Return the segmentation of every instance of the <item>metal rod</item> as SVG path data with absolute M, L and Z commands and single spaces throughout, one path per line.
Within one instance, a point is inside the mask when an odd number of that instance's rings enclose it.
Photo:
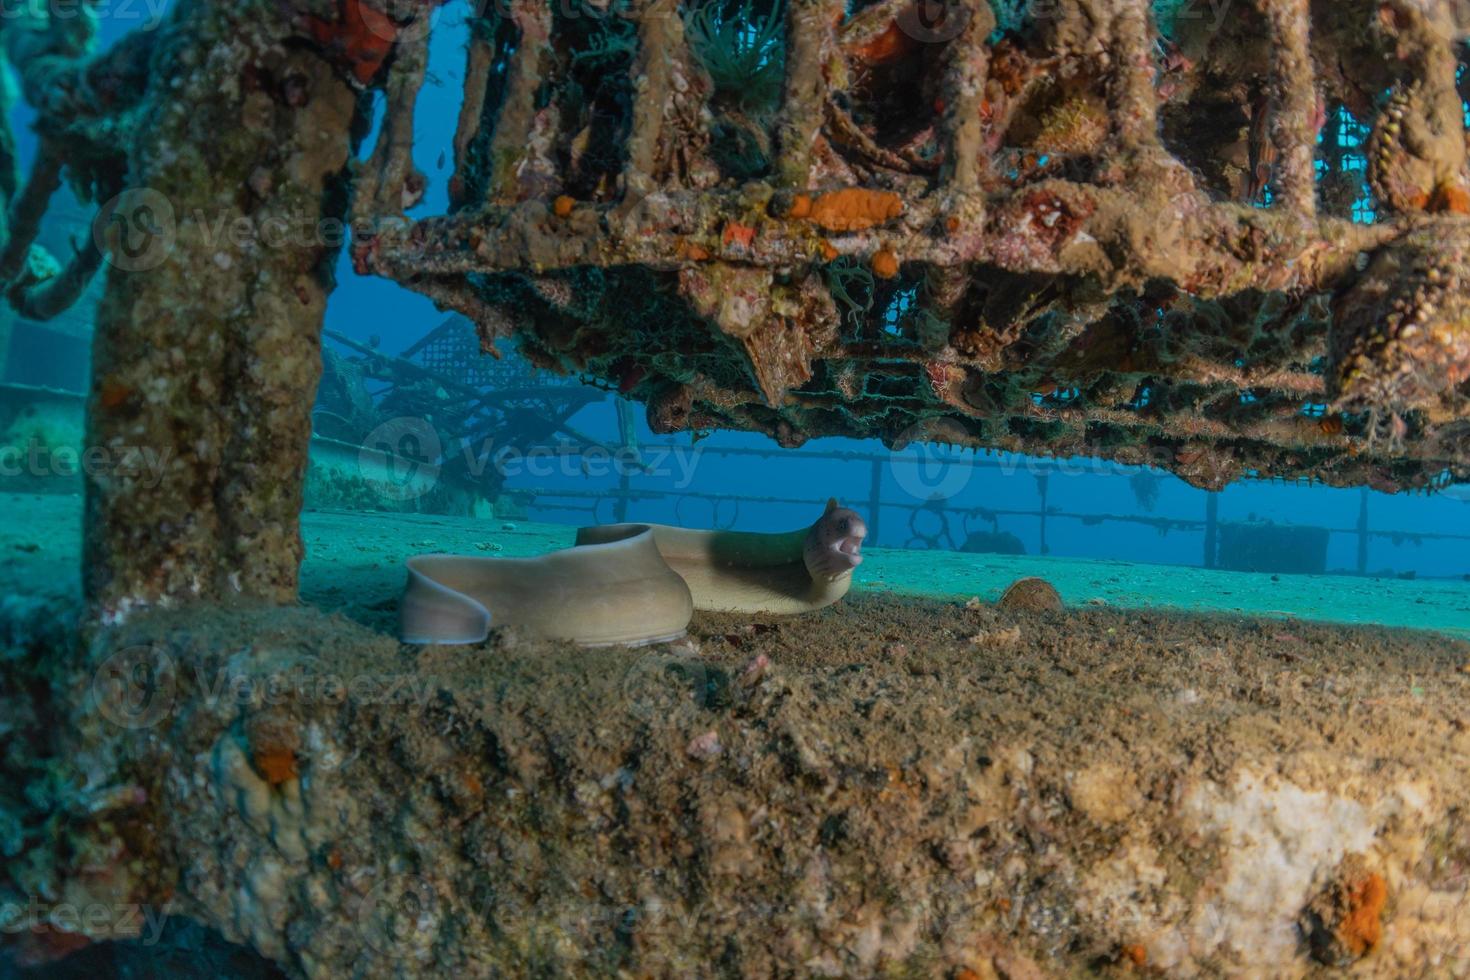
M 872 545 L 877 546 L 882 502 L 881 498 L 882 468 L 880 460 L 874 459 L 871 463 L 871 468 L 868 523 L 869 539 Z
M 648 489 L 631 489 L 624 494 L 620 489 L 596 490 L 567 490 L 544 488 L 507 488 L 507 491 L 536 498 L 596 499 L 626 496 L 628 500 L 656 500 L 673 497 L 708 500 L 715 502 L 734 502 L 819 507 L 825 505 L 826 499 L 798 498 L 684 491 L 668 491 Z M 1071 512 L 1047 509 L 1046 518 L 1076 520 L 1090 526 L 1110 522 L 1140 525 L 1160 529 L 1187 532 L 1206 531 L 1207 523 L 1203 520 L 1196 520 L 1096 513 Z M 972 517 L 1014 517 L 1038 519 L 1042 516 L 1040 510 L 1000 509 L 983 507 L 946 508 L 941 512 Z M 1388 530 L 1368 530 L 1369 537 L 1438 540 L 1470 541 L 1470 535 L 1439 532 L 1411 532 Z M 881 507 L 911 511 L 935 511 L 932 503 L 914 504 L 883 502 Z M 1360 528 L 1328 528 L 1320 528 L 1330 534 L 1359 534 Z M 549 509 L 570 509 L 558 505 L 539 503 Z
M 1217 492 L 1206 492 L 1206 508 L 1203 567 L 1207 569 L 1213 569 L 1217 566 L 1218 558 L 1218 518 L 1219 496 Z
M 1050 553 L 1047 537 L 1047 526 L 1048 508 L 1047 504 L 1049 479 L 1046 475 L 1038 475 L 1036 478 L 1039 502 L 1039 553 L 1044 556 Z
M 834 450 L 804 450 L 796 451 L 784 449 L 769 450 L 749 448 L 684 446 L 658 442 L 646 444 L 646 448 L 677 452 L 683 451 L 718 456 L 739 456 L 788 459 L 798 456 L 804 459 L 823 459 L 853 462 L 887 462 L 893 465 L 908 465 L 901 456 L 863 452 Z M 1026 473 L 1064 473 L 1073 468 L 1061 462 L 1035 459 L 1024 462 L 1010 462 L 994 458 L 973 456 L 945 457 L 942 462 L 958 466 L 1007 471 L 1007 475 Z M 1135 468 L 1100 460 L 1094 460 L 1098 471 L 1118 475 L 1131 473 Z
M 628 500 L 655 500 L 674 497 L 722 502 L 735 501 L 749 503 L 822 507 L 826 500 L 769 496 L 751 496 L 690 491 L 630 490 L 625 494 L 616 488 L 604 491 L 566 490 L 539 488 L 508 488 L 506 491 L 538 498 L 593 499 L 626 496 Z M 1078 520 L 1088 524 L 1112 521 L 1185 531 L 1201 530 L 1202 522 L 1138 516 L 1075 513 L 1049 510 L 1046 517 Z M 1041 512 L 1035 510 L 976 508 L 946 508 L 941 512 L 974 517 L 1015 517 L 1038 518 Z M 910 504 L 886 502 L 883 507 L 913 511 L 934 511 L 933 504 Z M 539 506 L 554 507 L 541 502 Z
M 1357 529 L 1358 537 L 1357 570 L 1359 575 L 1367 575 L 1369 544 L 1369 499 L 1367 487 L 1360 490 L 1360 505 Z

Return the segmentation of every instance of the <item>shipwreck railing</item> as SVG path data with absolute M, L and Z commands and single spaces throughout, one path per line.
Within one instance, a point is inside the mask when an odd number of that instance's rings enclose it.
M 998 531 L 1000 519 L 1034 520 L 1042 553 L 1048 553 L 1048 524 L 1058 521 L 1074 522 L 1085 527 L 1120 524 L 1202 535 L 1200 567 L 1216 568 L 1219 533 L 1218 492 L 1204 492 L 1204 513 L 1198 518 L 1069 510 L 1046 504 L 1047 482 L 1052 477 L 1078 472 L 1078 462 L 1043 460 L 1009 460 L 961 454 L 929 459 L 931 465 L 992 471 L 1035 477 L 1040 501 L 1036 508 L 958 505 L 945 498 L 896 500 L 884 492 L 884 473 L 891 468 L 921 464 L 890 454 L 840 450 L 765 450 L 754 448 L 709 446 L 694 451 L 711 457 L 780 459 L 784 464 L 817 461 L 853 464 L 868 468 L 870 478 L 867 496 L 846 501 L 862 508 L 869 524 L 869 544 L 890 547 L 926 547 L 961 551 L 948 520 L 958 518 L 961 540 L 972 521 L 989 522 Z M 716 526 L 733 527 L 739 523 L 741 505 L 820 507 L 826 500 L 806 496 L 633 487 L 625 473 L 615 488 L 581 489 L 508 481 L 504 492 L 544 511 L 582 513 L 589 522 L 641 519 L 631 505 L 642 503 L 673 504 L 676 517 L 683 518 L 678 505 L 686 499 L 711 503 Z M 1470 532 L 1412 530 L 1374 527 L 1370 519 L 1370 493 L 1365 487 L 1360 494 L 1357 521 L 1351 525 L 1311 525 L 1315 531 L 1356 541 L 1355 574 L 1368 575 L 1377 571 L 1369 566 L 1370 541 L 1470 542 Z M 883 533 L 893 512 L 910 515 L 906 540 Z M 1092 459 L 1089 473 L 1122 477 L 1138 471 Z M 940 533 L 925 533 L 916 526 L 915 517 L 932 514 L 945 524 Z M 652 443 L 639 447 L 646 452 L 689 451 L 689 447 Z

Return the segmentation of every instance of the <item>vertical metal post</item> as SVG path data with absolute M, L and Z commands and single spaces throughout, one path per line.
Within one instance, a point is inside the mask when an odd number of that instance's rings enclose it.
M 1360 506 L 1358 523 L 1357 527 L 1358 537 L 1357 572 L 1361 576 L 1367 574 L 1368 564 L 1369 530 L 1369 492 L 1367 488 L 1362 488 L 1360 492 Z
M 630 404 L 621 398 L 614 398 L 619 431 L 620 447 L 618 455 L 619 481 L 619 490 L 614 509 L 615 523 L 626 523 L 629 504 L 630 472 L 637 455 L 637 432 Z
M 1039 525 L 1039 554 L 1044 555 L 1049 554 L 1049 546 L 1047 540 L 1047 521 L 1049 477 L 1043 474 L 1036 477 L 1038 492 L 1040 500 Z
M 1206 505 L 1203 567 L 1207 569 L 1213 569 L 1217 567 L 1218 557 L 1218 516 L 1219 496 L 1217 492 L 1206 492 Z
M 868 531 L 867 543 L 874 546 L 878 545 L 879 525 L 881 505 L 882 461 L 875 458 L 870 465 L 870 488 L 867 519 Z
M 614 523 L 625 523 L 627 519 L 629 500 L 630 479 L 627 469 L 623 467 L 619 480 L 619 490 L 614 509 Z
M 11 348 L 12 332 L 15 316 L 8 304 L 0 304 L 0 381 L 5 381 L 7 374 Z

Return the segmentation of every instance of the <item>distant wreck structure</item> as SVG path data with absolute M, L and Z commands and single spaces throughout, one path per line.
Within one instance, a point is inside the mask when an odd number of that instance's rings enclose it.
M 393 279 L 475 319 L 487 344 L 514 334 L 540 363 L 604 379 L 645 402 L 656 431 L 732 428 L 763 431 L 789 447 L 816 436 L 878 436 L 891 445 L 923 440 L 1034 454 L 1089 455 L 1165 467 L 1197 486 L 1217 489 L 1240 477 L 1290 478 L 1387 489 L 1430 488 L 1470 476 L 1470 323 L 1466 289 L 1470 202 L 1462 94 L 1464 6 L 1427 0 L 1254 0 L 1221 10 L 1185 0 L 1071 0 L 1034 4 L 955 0 L 726 0 L 543 4 L 519 1 L 474 20 L 447 215 L 405 220 L 427 182 L 411 165 L 412 114 L 424 77 L 430 11 L 413 8 L 423 30 L 404 31 L 387 74 L 388 109 L 379 145 L 357 185 L 355 266 Z

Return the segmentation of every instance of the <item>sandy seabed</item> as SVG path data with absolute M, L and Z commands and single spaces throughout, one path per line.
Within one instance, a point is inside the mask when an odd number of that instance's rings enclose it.
M 1213 613 L 1292 620 L 1408 627 L 1470 639 L 1470 581 L 1253 574 L 1151 564 L 1142 545 L 1138 562 L 970 554 L 869 548 L 854 581 L 854 595 L 875 594 L 963 602 L 973 597 L 991 603 L 1017 578 L 1036 575 L 1053 583 L 1069 606 Z M 403 561 L 415 553 L 433 552 L 514 556 L 534 555 L 572 545 L 575 530 L 572 526 L 435 516 L 317 510 L 302 515 L 307 554 L 302 571 L 302 601 L 329 611 L 341 611 L 364 624 L 391 631 L 403 578 Z M 77 496 L 0 494 L 0 510 L 11 519 L 0 525 L 0 554 L 11 560 L 0 564 L 0 590 L 68 595 L 78 592 L 81 501 Z

